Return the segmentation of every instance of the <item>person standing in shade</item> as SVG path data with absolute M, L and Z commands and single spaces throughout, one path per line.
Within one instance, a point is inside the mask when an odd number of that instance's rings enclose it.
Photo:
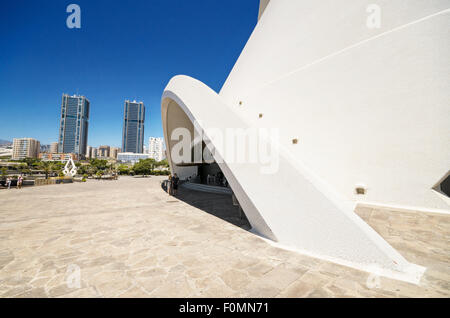
M 179 182 L 179 178 L 176 173 L 175 173 L 172 179 L 173 187 L 173 194 L 176 195 L 177 195 L 177 193 Z
M 170 195 L 172 195 L 172 188 L 173 186 L 172 175 L 169 175 L 167 185 L 167 193 Z
M 11 182 L 12 182 L 10 177 L 9 176 L 6 180 L 6 185 L 9 190 L 11 186 Z

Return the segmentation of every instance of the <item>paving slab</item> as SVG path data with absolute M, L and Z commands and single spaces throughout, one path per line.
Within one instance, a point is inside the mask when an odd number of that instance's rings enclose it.
M 123 177 L 116 181 L 101 181 L 93 180 L 83 183 L 30 187 L 0 191 L 0 297 L 450 297 L 449 216 L 416 212 L 408 213 L 360 207 L 356 212 L 409 260 L 428 268 L 419 286 L 382 277 L 375 286 L 368 284 L 369 273 L 364 272 L 275 247 L 249 232 L 248 220 L 239 217 L 239 212 L 227 195 L 202 193 L 181 189 L 179 197 L 169 197 L 161 187 L 162 177 L 135 178 Z

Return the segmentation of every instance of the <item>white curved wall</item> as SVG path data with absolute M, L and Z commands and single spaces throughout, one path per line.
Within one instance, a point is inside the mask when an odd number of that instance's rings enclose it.
M 312 1 L 272 0 L 268 4 L 231 74 L 218 95 L 201 83 L 186 76 L 175 77 L 167 86 L 162 99 L 162 118 L 167 145 L 170 130 L 177 125 L 186 125 L 187 119 L 201 121 L 203 129 L 214 128 L 224 130 L 231 127 L 247 128 L 260 127 L 280 129 L 280 168 L 277 174 L 261 174 L 257 164 L 224 162 L 219 164 L 255 230 L 265 236 L 310 254 L 367 270 L 373 265 L 388 271 L 384 275 L 405 275 L 403 279 L 416 281 L 423 269 L 409 263 L 353 212 L 355 201 L 432 210 L 448 211 L 449 206 L 441 195 L 431 189 L 449 171 L 450 155 L 450 64 L 450 8 L 449 1 L 374 1 L 352 0 L 341 2 L 328 0 Z M 382 8 L 382 26 L 379 30 L 366 28 L 367 6 L 376 3 Z M 359 185 L 367 186 L 367 195 L 357 197 L 354 188 Z M 292 138 L 298 138 L 299 144 L 292 144 Z M 220 147 L 216 159 L 223 157 Z M 171 116 L 170 107 L 178 108 Z
M 259 163 L 241 162 L 228 162 L 223 160 L 226 149 L 226 145 L 212 142 L 215 148 L 214 156 L 240 203 L 255 232 L 290 247 L 303 252 L 367 271 L 375 270 L 380 274 L 413 282 L 417 282 L 423 272 L 422 268 L 408 262 L 352 211 L 352 205 L 337 195 L 300 164 L 291 158 L 288 152 L 281 151 L 279 169 L 276 174 L 261 174 Z M 172 120 L 185 126 L 187 117 L 192 122 L 197 121 L 207 140 L 214 140 L 208 133 L 212 128 L 225 134 L 228 128 L 233 127 L 248 128 L 247 124 L 234 112 L 230 112 L 216 93 L 200 82 L 186 76 L 176 76 L 167 85 L 162 98 L 162 115 L 165 138 L 168 138 Z M 172 171 L 181 171 L 175 165 L 171 162 Z M 168 151 L 170 155 L 173 143 L 168 143 Z M 176 111 L 171 111 L 171 107 L 180 108 Z M 186 116 L 180 114 L 181 109 Z
M 280 128 L 282 145 L 316 174 L 344 196 L 354 200 L 415 208 L 448 210 L 449 206 L 441 196 L 431 189 L 450 169 L 450 62 L 450 1 L 436 0 L 373 1 L 349 0 L 344 3 L 332 0 L 308 1 L 271 0 L 220 93 L 226 104 L 252 125 Z M 378 4 L 381 9 L 381 29 L 369 29 L 366 25 L 368 4 Z M 366 196 L 357 196 L 354 189 L 357 184 L 364 184 L 368 189 Z M 299 138 L 299 145 L 291 145 L 292 138 Z M 265 113 L 262 120 L 258 119 L 258 113 Z
M 173 101 L 168 101 L 167 105 L 164 108 L 163 117 L 166 118 L 162 121 L 166 125 L 164 130 L 166 143 L 168 151 L 167 153 L 168 159 L 172 173 L 177 173 L 178 177 L 183 180 L 189 177 L 197 175 L 198 171 L 197 166 L 192 166 L 188 167 L 178 166 L 174 164 L 171 158 L 171 149 L 178 141 L 171 138 L 182 138 L 177 136 L 172 136 L 174 130 L 181 127 L 185 128 L 189 131 L 191 138 L 191 142 L 194 135 L 194 127 L 192 121 L 188 117 L 184 111 Z M 168 117 L 171 120 L 167 120 Z

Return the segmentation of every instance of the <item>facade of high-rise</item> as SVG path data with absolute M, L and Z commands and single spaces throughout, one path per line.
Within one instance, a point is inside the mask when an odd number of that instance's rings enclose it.
M 83 156 L 85 156 L 87 152 L 88 130 L 88 126 L 90 106 L 90 102 L 86 97 L 74 95 L 70 96 L 64 93 L 62 97 L 61 114 L 58 148 L 58 153 L 74 153 Z
M 143 153 L 144 137 L 144 131 L 145 109 L 143 102 L 137 102 L 135 101 L 131 102 L 127 100 L 126 102 L 125 100 L 124 113 L 123 136 L 122 141 L 122 152 Z
M 162 161 L 163 159 L 163 138 L 151 137 L 149 138 L 149 142 L 148 155 L 149 153 L 151 159 L 152 158 L 158 161 Z
M 120 148 L 116 147 L 111 147 L 110 150 L 110 158 L 117 159 L 118 153 L 121 151 Z
M 92 159 L 94 159 L 98 157 L 98 149 L 96 148 L 91 148 L 90 157 Z
M 96 159 L 98 156 L 98 148 L 90 146 L 88 146 L 87 149 L 86 158 L 92 159 Z
M 51 143 L 50 147 L 50 151 L 48 151 L 52 154 L 54 154 L 58 153 L 58 142 L 53 142 L 54 143 Z
M 105 158 L 109 158 L 110 156 L 110 151 L 111 147 L 106 145 L 102 146 L 99 146 L 98 149 L 98 157 Z
M 93 147 L 89 146 L 87 146 L 86 158 L 90 158 L 88 159 L 92 158 L 92 153 Z
M 40 143 L 38 140 L 31 138 L 15 138 L 13 141 L 13 150 L 12 159 L 15 160 L 19 160 L 27 158 L 38 158 L 40 151 Z

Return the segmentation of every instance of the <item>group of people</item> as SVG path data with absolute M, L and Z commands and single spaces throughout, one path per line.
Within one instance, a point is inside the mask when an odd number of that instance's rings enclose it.
M 21 189 L 23 184 L 23 177 L 21 176 L 20 175 L 17 179 L 17 186 L 16 184 L 17 189 Z M 8 189 L 12 188 L 11 187 L 12 181 L 13 180 L 11 177 L 7 177 L 6 182 L 6 184 L 5 184 Z
M 207 177 L 206 183 L 209 185 L 216 185 L 226 187 L 228 187 L 228 183 L 227 180 L 222 172 L 218 172 L 217 175 L 213 174 L 213 175 L 208 174 Z
M 169 177 L 167 185 L 167 191 L 169 195 L 177 195 L 178 188 L 180 179 L 179 178 L 176 173 L 172 176 L 173 175 L 169 175 Z

